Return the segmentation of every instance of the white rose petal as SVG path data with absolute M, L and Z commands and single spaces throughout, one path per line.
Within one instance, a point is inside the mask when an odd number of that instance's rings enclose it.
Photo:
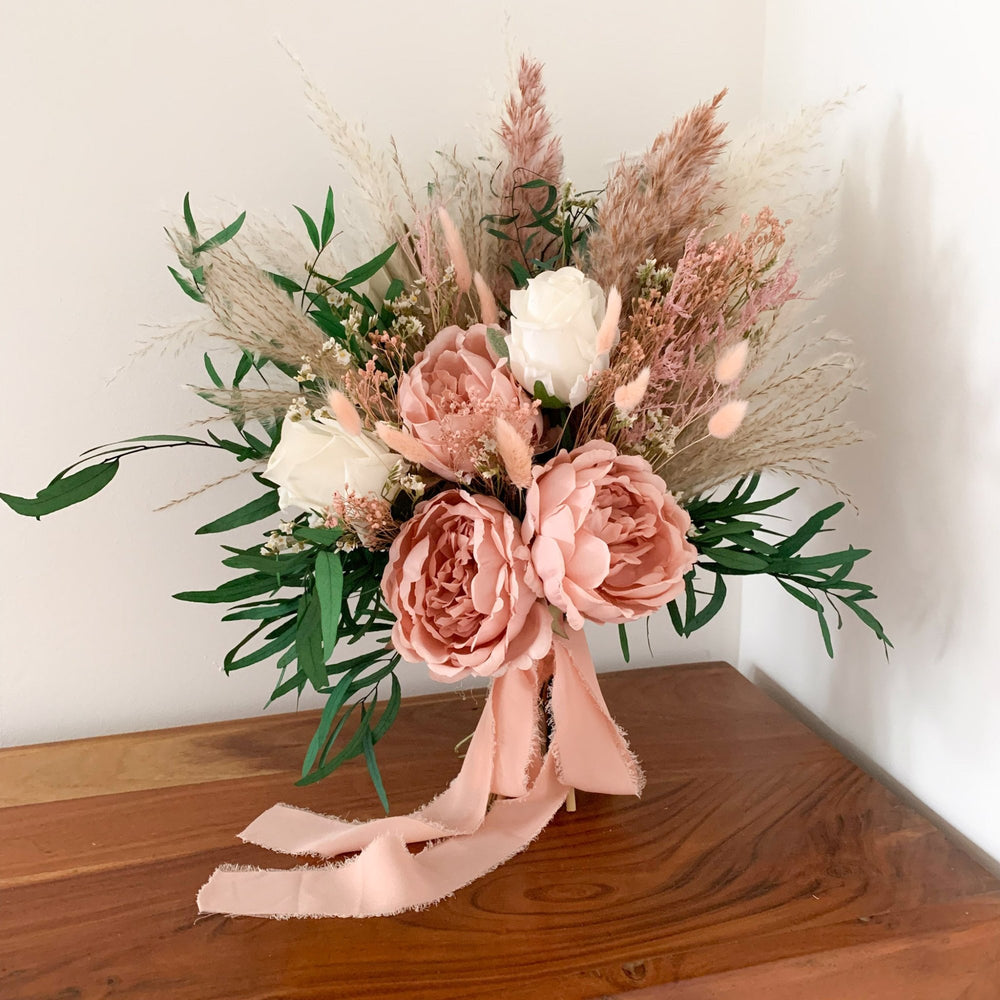
M 587 397 L 590 378 L 609 367 L 609 353 L 598 354 L 596 347 L 597 335 L 606 310 L 606 298 L 600 286 L 573 266 L 554 270 L 528 280 L 527 288 L 513 291 L 510 296 L 510 332 L 507 338 L 511 368 L 517 380 L 532 395 L 536 382 L 541 382 L 548 394 L 571 406 L 576 406 Z
M 347 489 L 362 495 L 371 493 L 382 497 L 388 477 L 398 458 L 377 439 L 363 432 L 352 436 L 333 418 L 289 420 L 283 421 L 281 438 L 268 463 L 265 477 L 279 487 L 279 501 L 282 508 L 293 507 L 308 511 L 323 511 L 330 505 L 334 493 L 344 493 Z

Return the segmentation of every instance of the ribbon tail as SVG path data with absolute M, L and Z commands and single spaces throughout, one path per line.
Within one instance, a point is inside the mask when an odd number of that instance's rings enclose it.
M 434 844 L 413 855 L 402 840 L 387 834 L 378 837 L 356 857 L 340 864 L 282 870 L 217 869 L 197 897 L 200 912 L 283 917 L 351 917 L 384 916 L 431 905 L 479 878 L 525 848 L 542 831 L 565 799 L 567 789 L 559 781 L 552 755 L 547 755 L 530 790 L 521 797 L 497 802 L 475 833 Z
M 622 730 L 611 717 L 600 689 L 592 657 L 582 630 L 571 630 L 567 638 L 555 645 L 551 708 L 553 731 L 550 741 L 560 780 L 569 787 L 608 794 L 640 795 L 644 784 L 644 776 Z

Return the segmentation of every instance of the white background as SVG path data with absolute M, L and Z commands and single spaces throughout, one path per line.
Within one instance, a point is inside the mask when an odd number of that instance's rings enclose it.
M 374 143 L 395 135 L 412 175 L 445 143 L 472 150 L 471 130 L 504 84 L 508 52 L 524 45 L 541 58 L 571 177 L 598 184 L 612 158 L 643 146 L 679 112 L 728 85 L 725 113 L 737 133 L 757 115 L 776 116 L 865 84 L 838 119 L 825 154 L 832 170 L 844 170 L 838 263 L 848 272 L 828 310 L 866 356 L 869 388 L 855 412 L 875 437 L 839 462 L 838 473 L 864 514 L 841 517 L 841 538 L 877 550 L 862 566 L 882 596 L 879 610 L 897 645 L 890 664 L 863 629 L 848 626 L 832 664 L 824 658 L 813 620 L 767 580 L 749 586 L 712 628 L 681 644 L 659 618 L 649 654 L 639 628 L 632 647 L 641 663 L 721 658 L 788 694 L 993 856 L 1000 859 L 1000 799 L 993 790 L 1000 757 L 1000 683 L 993 643 L 998 466 L 996 297 L 998 132 L 991 32 L 974 4 L 880 3 L 774 0 L 654 4 L 384 2 L 376 6 L 175 0 L 168 5 L 0 1 L 1 205 L 5 237 L 0 243 L 3 443 L 0 490 L 29 495 L 86 447 L 138 433 L 183 431 L 206 411 L 182 386 L 199 378 L 198 351 L 140 359 L 123 378 L 107 382 L 150 328 L 196 315 L 165 271 L 171 255 L 160 232 L 175 220 L 185 191 L 210 215 L 277 213 L 293 223 L 292 203 L 318 207 L 328 184 L 344 194 L 349 184 L 307 114 L 298 72 L 276 41 L 281 38 L 343 114 L 364 121 Z M 0 511 L 0 743 L 7 745 L 253 714 L 274 681 L 269 666 L 224 678 L 217 666 L 240 630 L 218 624 L 218 609 L 172 602 L 170 593 L 219 583 L 218 538 L 192 536 L 193 528 L 246 499 L 246 483 L 231 484 L 160 514 L 151 509 L 231 470 L 211 456 L 181 450 L 132 460 L 102 497 L 38 523 Z M 601 666 L 619 665 L 615 629 L 594 638 Z M 406 688 L 427 690 L 421 670 L 413 667 Z

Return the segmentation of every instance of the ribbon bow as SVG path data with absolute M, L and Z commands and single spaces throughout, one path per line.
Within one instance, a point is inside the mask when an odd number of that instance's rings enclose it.
M 243 840 L 283 853 L 331 858 L 350 852 L 361 852 L 341 863 L 279 871 L 220 866 L 197 894 L 200 912 L 283 917 L 357 917 L 389 915 L 435 903 L 490 871 L 526 847 L 548 823 L 573 788 L 610 794 L 640 794 L 644 778 L 622 732 L 608 713 L 583 631 L 570 631 L 567 638 L 555 637 L 552 651 L 529 670 L 511 670 L 494 680 L 459 774 L 439 797 L 407 816 L 352 823 L 286 805 L 274 805 L 239 835 Z M 544 755 L 540 748 L 540 691 L 551 676 L 549 707 L 553 730 Z M 433 842 L 418 853 L 411 853 L 407 844 Z M 490 807 L 491 793 L 500 797 Z

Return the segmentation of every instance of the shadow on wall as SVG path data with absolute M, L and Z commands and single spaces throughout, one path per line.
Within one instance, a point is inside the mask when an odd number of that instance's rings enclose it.
M 871 756 L 905 775 L 913 764 L 914 706 L 930 714 L 957 696 L 968 697 L 945 666 L 951 643 L 970 613 L 962 589 L 970 540 L 961 513 L 969 475 L 982 443 L 976 440 L 977 404 L 969 378 L 972 362 L 968 334 L 966 271 L 959 246 L 943 242 L 933 225 L 934 183 L 924 146 L 908 132 L 902 107 L 895 107 L 879 143 L 855 141 L 848 153 L 848 164 L 869 164 L 868 183 L 858 170 L 846 173 L 842 198 L 840 257 L 847 275 L 833 320 L 850 334 L 866 364 L 862 373 L 869 387 L 855 402 L 855 419 L 871 436 L 866 444 L 840 459 L 837 474 L 863 511 L 855 532 L 857 544 L 875 550 L 858 568 L 859 576 L 873 583 L 879 596 L 875 610 L 896 646 L 888 663 L 865 629 L 852 627 L 841 632 L 837 659 L 830 669 L 823 717 L 855 735 Z

